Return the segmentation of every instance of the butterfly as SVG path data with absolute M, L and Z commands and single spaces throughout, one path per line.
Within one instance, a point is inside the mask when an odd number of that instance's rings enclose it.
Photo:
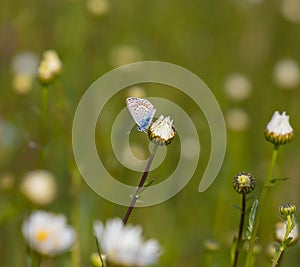
M 138 130 L 141 131 L 146 131 L 149 127 L 150 126 L 156 110 L 154 107 L 148 100 L 140 98 L 134 97 L 130 97 L 126 99 L 126 101 L 127 107 L 131 115 L 138 126 Z

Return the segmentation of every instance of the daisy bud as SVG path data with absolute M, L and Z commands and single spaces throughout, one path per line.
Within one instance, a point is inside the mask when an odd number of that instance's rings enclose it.
M 176 133 L 173 123 L 173 121 L 169 116 L 165 117 L 162 115 L 153 123 L 152 123 L 148 130 L 148 135 L 150 139 L 150 140 L 159 145 L 166 145 L 170 144 L 174 137 L 175 137 Z
M 293 129 L 290 124 L 289 121 L 289 116 L 285 114 L 287 113 L 283 111 L 282 115 L 277 111 L 276 110 L 270 121 L 267 125 L 265 130 L 265 134 L 266 140 L 276 145 L 281 145 L 285 144 L 289 142 L 293 139 Z
M 296 206 L 293 204 L 284 204 L 280 206 L 279 209 L 281 213 L 281 214 L 286 216 L 288 215 L 292 215 L 294 214 L 296 210 Z
M 57 54 L 54 50 L 49 50 L 43 53 L 43 58 L 38 69 L 38 78 L 41 83 L 47 85 L 49 84 L 61 73 L 62 69 L 62 65 L 60 60 Z
M 240 173 L 236 175 L 233 179 L 233 186 L 235 190 L 239 193 L 243 194 L 247 194 L 249 193 L 255 188 L 256 184 L 256 180 L 250 173 L 244 172 L 240 172 Z

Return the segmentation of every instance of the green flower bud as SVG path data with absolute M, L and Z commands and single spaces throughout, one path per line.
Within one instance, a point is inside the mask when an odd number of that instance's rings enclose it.
M 281 213 L 281 214 L 286 216 L 288 215 L 292 215 L 294 214 L 296 210 L 296 206 L 293 204 L 284 204 L 280 206 L 279 209 Z

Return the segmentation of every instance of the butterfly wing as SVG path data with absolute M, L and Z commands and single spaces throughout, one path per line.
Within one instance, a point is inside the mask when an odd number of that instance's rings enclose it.
M 156 110 L 152 104 L 148 100 L 135 97 L 130 97 L 126 99 L 126 101 L 127 107 L 131 115 L 136 123 L 139 127 L 138 128 L 139 131 L 144 131 L 149 128 L 150 125 L 155 114 Z

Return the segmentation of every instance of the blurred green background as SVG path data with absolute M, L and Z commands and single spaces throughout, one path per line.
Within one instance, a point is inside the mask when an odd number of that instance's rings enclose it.
M 220 245 L 220 250 L 215 254 L 212 266 L 229 266 L 230 243 L 238 228 L 239 211 L 230 205 L 240 203 L 240 197 L 232 188 L 232 179 L 239 171 L 250 171 L 257 179 L 257 188 L 251 195 L 258 198 L 267 170 L 273 146 L 264 140 L 264 128 L 275 110 L 288 112 L 295 134 L 293 142 L 281 148 L 275 171 L 275 177 L 290 177 L 287 181 L 272 188 L 260 228 L 260 239 L 262 247 L 257 266 L 269 266 L 269 259 L 266 253 L 268 244 L 274 240 L 274 225 L 280 218 L 277 206 L 289 202 L 300 206 L 299 188 L 300 184 L 299 163 L 300 102 L 299 72 L 300 52 L 300 5 L 298 0 L 265 1 L 253 0 L 195 0 L 183 1 L 157 0 L 149 1 L 135 0 L 117 1 L 89 0 L 48 1 L 44 0 L 16 1 L 2 1 L 0 11 L 0 158 L 1 183 L 0 208 L 0 267 L 25 266 L 26 250 L 21 231 L 22 220 L 33 210 L 40 209 L 65 213 L 71 221 L 75 205 L 78 212 L 79 237 L 81 256 L 81 266 L 89 266 L 89 256 L 96 248 L 91 225 L 96 218 L 104 221 L 108 218 L 125 215 L 126 208 L 109 202 L 99 196 L 82 180 L 74 198 L 72 194 L 72 184 L 68 165 L 69 149 L 64 133 L 71 139 L 70 129 L 74 113 L 82 95 L 94 81 L 107 72 L 123 64 L 141 60 L 153 60 L 169 62 L 186 68 L 201 78 L 213 92 L 224 114 L 227 126 L 227 152 L 223 166 L 215 182 L 206 192 L 199 193 L 197 189 L 210 153 L 210 135 L 208 126 L 202 113 L 190 99 L 185 98 L 173 88 L 161 88 L 157 86 L 141 85 L 142 89 L 126 88 L 113 97 L 99 119 L 99 130 L 96 141 L 99 153 L 109 171 L 119 177 L 133 177 L 130 183 L 137 184 L 141 174 L 132 171 L 121 165 L 114 156 L 109 140 L 113 120 L 125 105 L 125 99 L 135 91 L 145 97 L 163 97 L 168 98 L 184 108 L 194 121 L 200 136 L 201 154 L 198 169 L 189 184 L 178 194 L 164 203 L 152 207 L 135 209 L 129 223 L 142 225 L 145 238 L 157 238 L 164 248 L 164 254 L 156 266 L 204 266 L 205 252 L 203 242 L 208 239 L 216 239 Z M 58 193 L 53 202 L 44 206 L 31 203 L 21 192 L 20 187 L 25 173 L 39 168 L 39 159 L 40 85 L 34 77 L 29 92 L 21 93 L 13 82 L 16 75 L 16 55 L 25 52 L 33 53 L 39 61 L 46 49 L 54 49 L 62 60 L 63 72 L 53 86 L 62 93 L 68 116 L 65 129 L 55 90 L 49 87 L 49 104 L 47 136 L 47 158 L 45 168 L 54 174 Z M 166 163 L 155 174 L 162 180 L 175 169 L 179 156 L 179 137 L 168 148 Z M 283 260 L 283 266 L 296 266 L 300 259 L 299 243 L 288 250 Z M 147 138 L 139 133 L 134 133 L 130 140 L 139 147 L 138 155 L 147 157 Z M 51 266 L 70 266 L 69 254 L 65 254 L 47 264 Z

